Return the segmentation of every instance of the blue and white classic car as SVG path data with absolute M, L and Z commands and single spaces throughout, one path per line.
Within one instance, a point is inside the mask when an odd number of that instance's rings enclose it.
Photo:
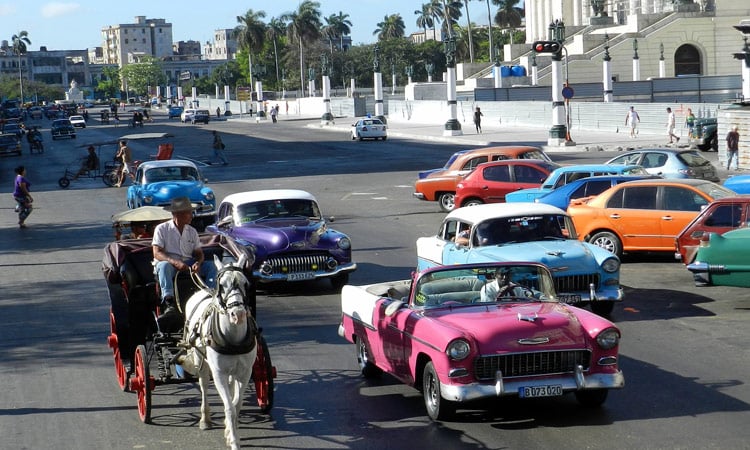
M 418 270 L 441 265 L 468 264 L 487 262 L 537 262 L 545 264 L 552 272 L 558 297 L 563 302 L 582 306 L 588 304 L 596 314 L 607 315 L 612 311 L 615 302 L 623 300 L 623 293 L 619 281 L 620 260 L 617 256 L 597 246 L 578 241 L 572 220 L 563 210 L 549 205 L 536 203 L 503 203 L 473 206 L 456 209 L 447 215 L 435 236 L 417 239 Z

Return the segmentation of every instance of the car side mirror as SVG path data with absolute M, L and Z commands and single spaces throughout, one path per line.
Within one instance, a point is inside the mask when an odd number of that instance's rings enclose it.
M 230 216 L 226 216 L 217 222 L 217 227 L 225 227 L 231 224 L 232 220 L 232 217 Z
M 394 300 L 386 307 L 385 311 L 385 315 L 388 317 L 392 316 L 400 309 L 405 306 L 404 302 L 400 300 Z

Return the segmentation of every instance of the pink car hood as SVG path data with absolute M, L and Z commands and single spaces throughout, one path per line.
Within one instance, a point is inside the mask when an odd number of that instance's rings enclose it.
M 467 307 L 449 308 L 426 311 L 424 316 L 444 326 L 474 337 L 480 354 L 498 354 L 510 352 L 528 352 L 559 349 L 589 348 L 590 337 L 579 317 L 565 304 L 542 302 L 534 303 L 491 303 Z M 596 323 L 593 328 L 603 329 L 607 327 L 606 323 Z M 586 316 L 588 320 L 598 321 L 597 319 Z M 584 315 L 589 314 L 584 311 L 579 312 Z

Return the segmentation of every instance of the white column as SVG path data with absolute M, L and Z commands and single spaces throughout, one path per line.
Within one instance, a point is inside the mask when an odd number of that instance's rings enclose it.
M 532 68 L 532 86 L 534 86 L 538 85 L 538 67 L 535 65 L 533 65 Z
M 183 90 L 181 86 L 178 86 L 177 89 L 177 97 L 178 105 L 180 106 L 184 106 L 184 99 Z
M 498 63 L 493 67 L 494 71 L 494 87 L 497 88 L 501 88 L 503 87 L 501 71 L 501 67 Z
M 315 92 L 316 88 L 315 81 L 314 79 L 312 80 L 310 80 L 310 86 L 309 90 L 310 94 L 309 96 L 311 97 L 315 97 Z
M 450 118 L 445 125 L 443 133 L 444 136 L 457 136 L 462 135 L 460 124 L 457 120 L 457 107 L 456 84 L 456 67 L 447 67 L 447 100 L 450 113 Z
M 431 74 L 428 74 L 428 83 L 434 82 L 433 81 L 433 79 Z
M 382 72 L 374 72 L 374 89 L 375 111 L 375 116 L 379 118 L 384 116 L 383 94 L 382 83 Z
M 219 84 L 215 84 L 215 98 L 218 100 L 220 97 L 220 89 L 218 85 Z
M 224 98 L 225 102 L 228 101 L 230 101 L 230 86 L 226 85 L 224 87 Z
M 197 87 L 192 87 L 191 94 L 191 100 L 193 103 L 193 107 L 197 107 L 196 102 L 198 102 L 199 104 L 197 97 Z
M 354 97 L 355 91 L 355 80 L 356 79 L 352 78 L 350 80 L 350 86 L 351 96 Z
M 256 81 L 256 91 L 257 95 L 256 102 L 256 123 L 260 122 L 261 114 L 263 111 L 263 92 L 262 81 Z
M 322 75 L 322 92 L 325 111 L 321 119 L 321 125 L 328 125 L 333 123 L 333 115 L 331 114 L 330 93 L 330 77 L 327 75 Z
M 634 58 L 633 61 L 633 81 L 640 81 L 640 68 L 639 59 Z
M 604 102 L 613 102 L 613 94 L 612 90 L 613 86 L 611 75 L 611 61 L 607 60 L 603 60 L 603 96 Z
M 562 146 L 566 145 L 566 140 L 567 128 L 565 124 L 565 120 L 566 114 L 564 100 L 562 93 L 563 84 L 562 69 L 562 61 L 558 58 L 552 58 L 552 83 L 551 87 L 552 91 L 552 126 L 548 140 L 548 145 L 553 146 Z
M 628 13 L 625 15 L 633 15 L 638 14 L 642 11 L 639 11 L 638 6 L 638 1 L 636 0 L 630 0 L 629 2 L 628 9 Z
M 581 25 L 582 21 L 582 9 L 581 0 L 573 0 L 573 6 L 572 4 L 573 12 L 573 21 L 572 25 L 577 26 Z
M 395 73 L 392 73 L 392 95 L 395 95 L 396 91 L 396 83 L 397 77 Z
M 663 59 L 659 61 L 659 77 L 662 78 L 666 77 L 666 67 L 665 62 Z

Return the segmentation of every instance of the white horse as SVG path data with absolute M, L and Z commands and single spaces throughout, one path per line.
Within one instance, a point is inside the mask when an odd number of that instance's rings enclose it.
M 256 336 L 258 331 L 256 324 L 245 303 L 246 291 L 250 284 L 240 268 L 244 266 L 244 254 L 237 263 L 224 265 L 215 256 L 214 261 L 218 270 L 216 280 L 217 287 L 213 291 L 205 287 L 190 298 L 185 307 L 185 327 L 183 335 L 188 349 L 187 354 L 178 361 L 187 372 L 199 377 L 201 392 L 201 410 L 200 429 L 207 429 L 212 426 L 207 395 L 210 375 L 224 404 L 225 420 L 225 437 L 227 446 L 233 449 L 239 449 L 238 428 L 238 419 L 244 392 L 250 379 L 257 352 Z

